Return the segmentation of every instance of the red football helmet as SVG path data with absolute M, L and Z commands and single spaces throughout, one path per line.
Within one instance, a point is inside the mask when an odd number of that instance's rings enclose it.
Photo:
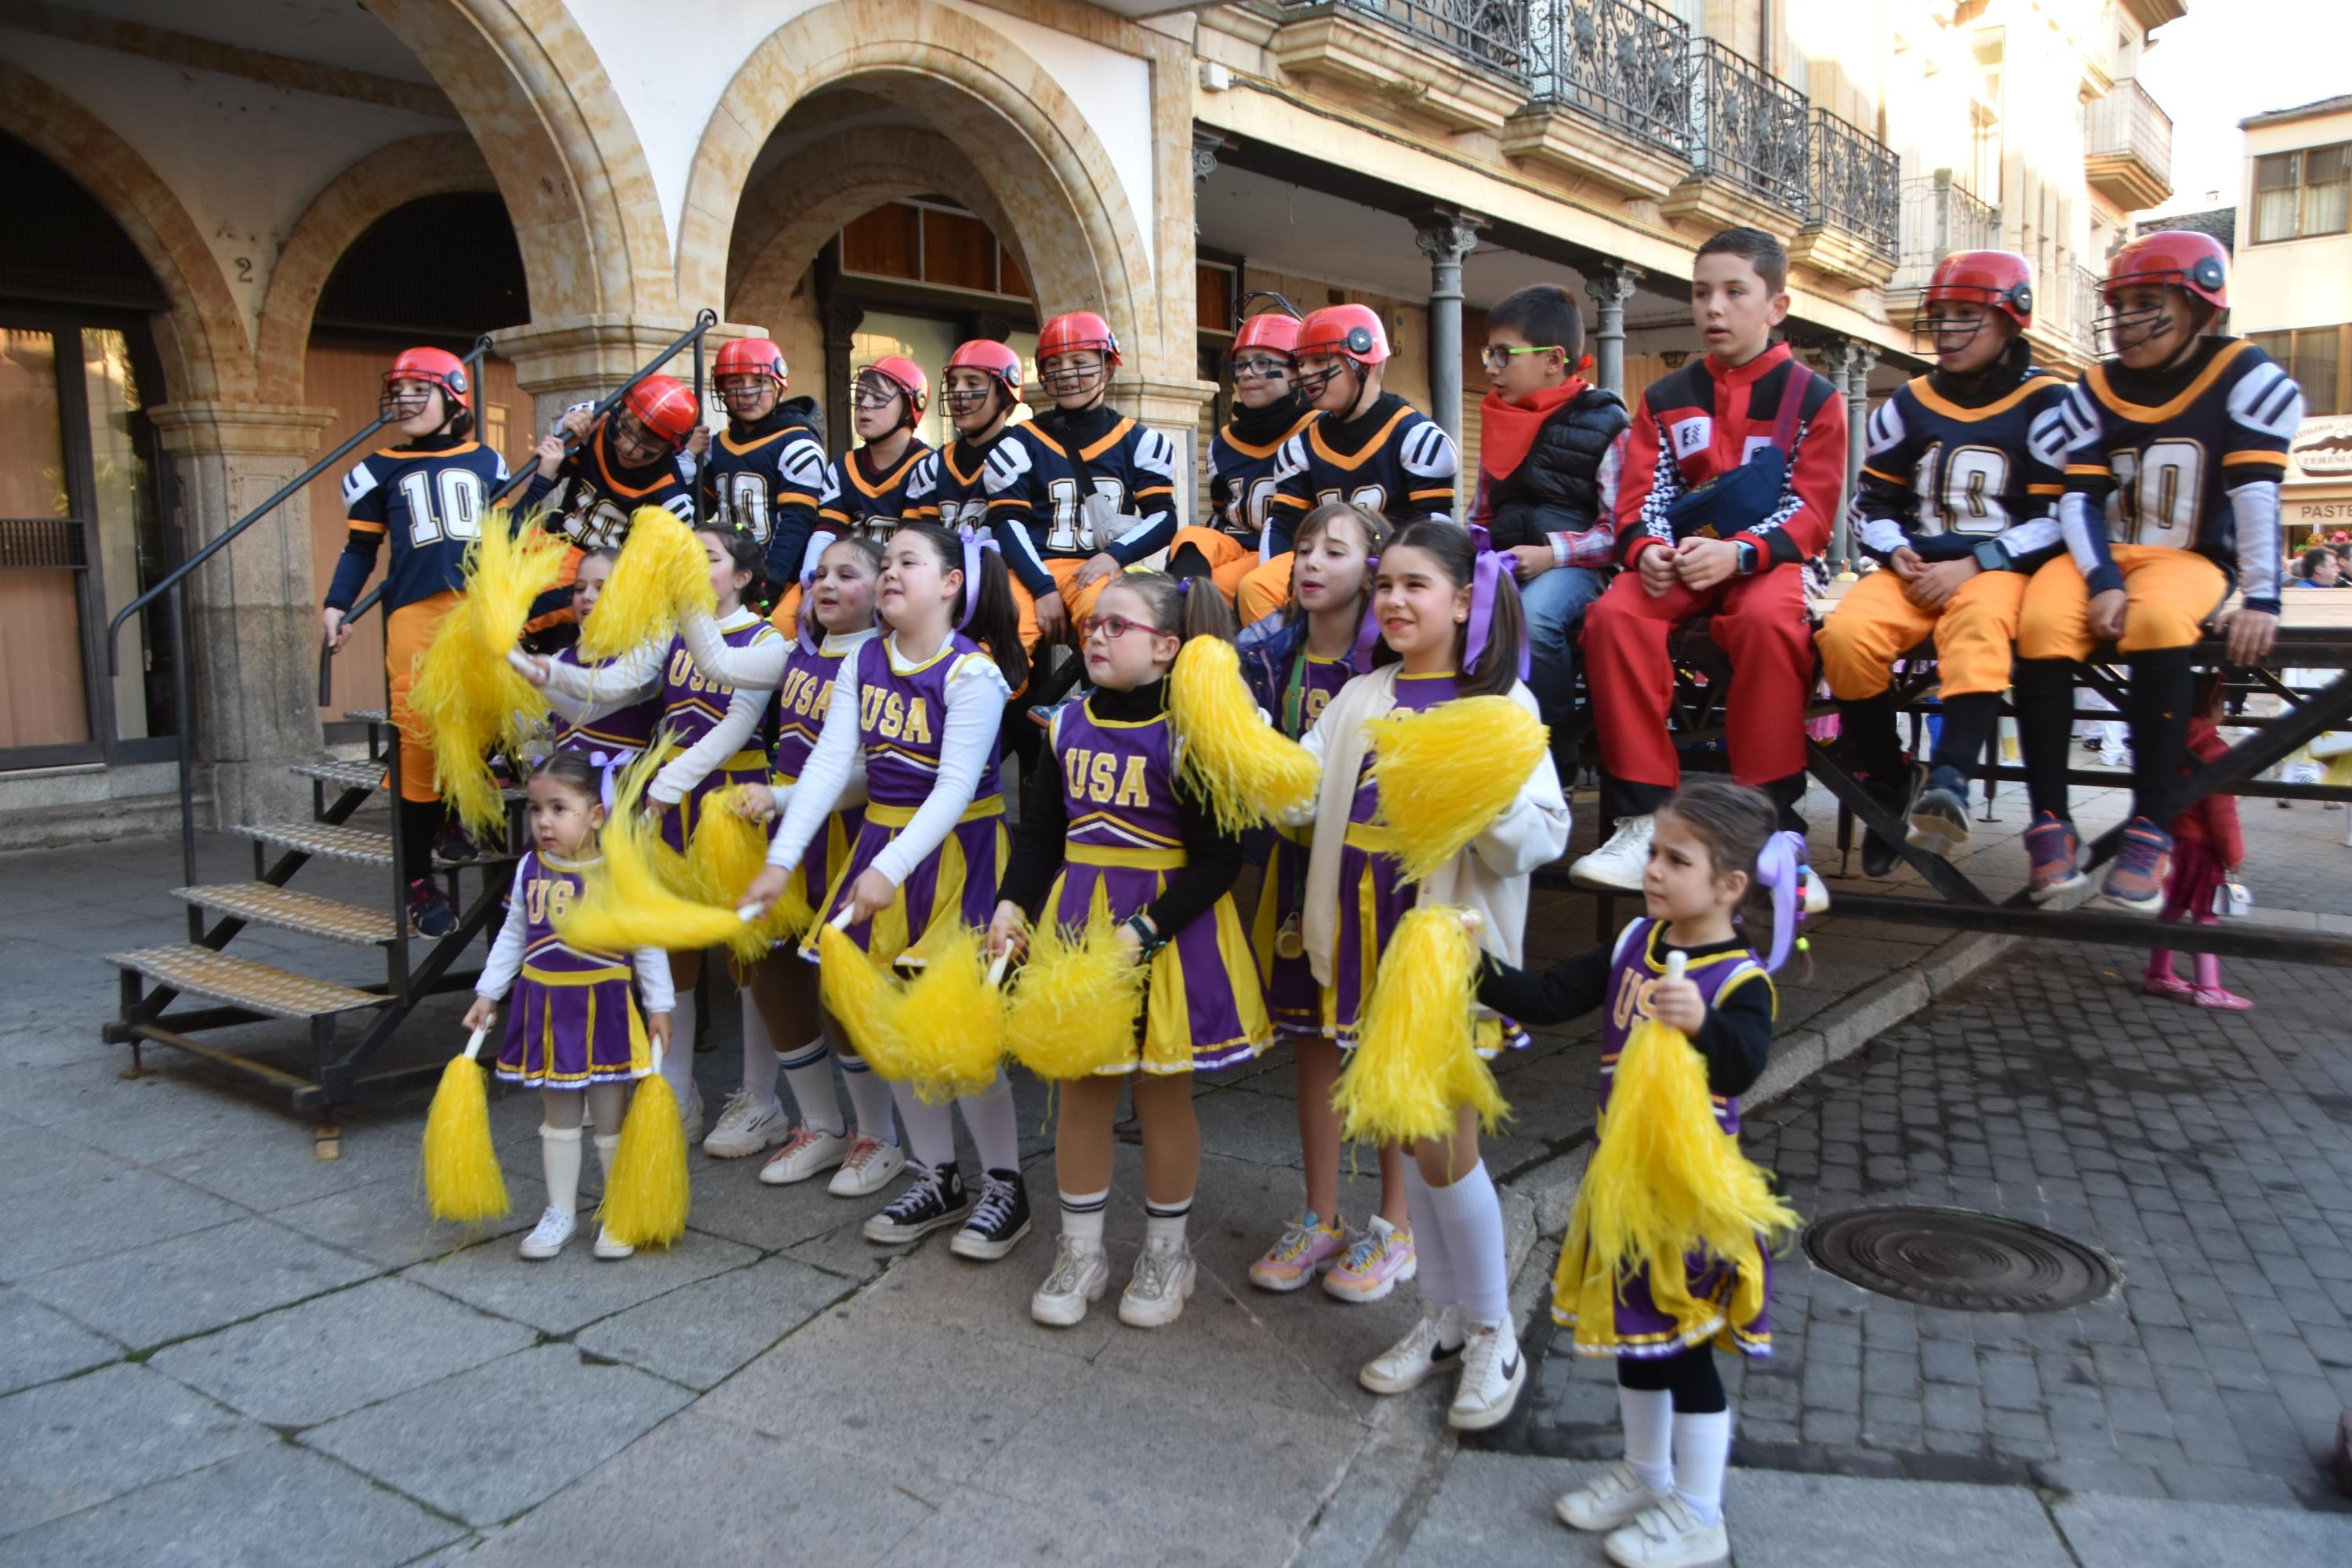
M 394 394 L 395 383 L 421 383 L 438 387 L 446 396 L 446 413 L 452 416 L 467 407 L 468 379 L 463 361 L 446 351 L 431 347 L 415 347 L 400 352 L 383 376 L 383 390 L 380 396 L 380 415 L 395 419 L 409 419 L 424 410 L 425 398 L 413 393 L 404 397 Z
M 1123 361 L 1116 336 L 1102 315 L 1089 310 L 1064 313 L 1048 321 L 1041 332 L 1037 354 L 1041 366 L 1045 359 L 1072 351 L 1091 350 L 1103 355 L 1110 366 L 1118 366 Z
M 1309 313 L 1300 325 L 1294 354 L 1302 363 L 1310 357 L 1352 364 L 1360 378 L 1369 367 L 1384 363 L 1391 353 L 1380 315 L 1373 308 L 1357 302 L 1323 307 Z M 1314 373 L 1302 366 L 1297 381 L 1301 391 L 1311 404 L 1320 399 L 1338 366 L 1331 362 Z
M 1002 342 L 982 339 L 969 341 L 959 345 L 946 363 L 943 374 L 943 395 L 952 414 L 968 414 L 977 405 L 972 397 L 985 398 L 985 388 L 980 394 L 959 393 L 951 383 L 951 373 L 960 369 L 982 372 L 1004 391 L 1009 404 L 1020 402 L 1024 371 L 1023 362 L 1019 353 Z
M 912 425 L 928 407 L 928 380 L 923 371 L 910 360 L 899 355 L 885 355 L 857 372 L 853 401 L 862 407 L 881 407 L 894 395 L 904 397 L 906 409 L 904 423 Z
M 2116 293 L 2126 285 L 2153 283 L 2179 289 L 2202 300 L 2219 310 L 2227 309 L 2228 252 L 2214 237 L 2197 231 L 2168 230 L 2145 235 L 2126 243 L 2115 254 L 2101 289 L 2103 298 L 2112 303 Z
M 1937 304 L 1956 302 L 1979 305 L 2004 315 L 2021 331 L 2032 324 L 2032 297 L 2031 264 L 2022 256 L 2004 251 L 1975 250 L 1952 253 L 1937 265 L 1921 296 L 1912 331 L 1914 352 L 1929 356 L 1957 352 L 1973 341 L 1983 318 L 1937 317 L 1931 312 Z
M 730 414 L 740 413 L 739 401 L 747 407 L 756 404 L 762 382 L 771 382 L 778 394 L 789 385 L 788 367 L 779 345 L 772 339 L 745 338 L 728 342 L 719 349 L 712 363 L 711 382 Z M 730 382 L 739 384 L 731 391 Z
M 676 448 L 684 446 L 700 421 L 700 407 L 692 391 L 678 380 L 664 374 L 648 374 L 629 388 L 623 397 L 623 406 L 648 434 Z
M 1289 357 L 1295 356 L 1303 324 L 1302 320 L 1280 310 L 1268 310 L 1241 321 L 1231 351 L 1231 357 L 1238 358 L 1247 350 L 1260 349 Z

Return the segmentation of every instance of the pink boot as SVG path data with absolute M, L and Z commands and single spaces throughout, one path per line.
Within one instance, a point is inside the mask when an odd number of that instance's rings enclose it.
M 2250 1010 L 2255 1005 L 2252 1000 L 2238 995 L 2222 987 L 2217 985 L 2195 987 L 2191 998 L 2193 1004 L 2203 1008 L 2241 1012 Z
M 2188 995 L 2193 988 L 2176 975 L 2173 969 L 2173 955 L 2171 951 L 2158 949 L 2151 952 L 2148 966 L 2143 976 L 2142 989 L 2145 994 L 2157 996 L 2179 997 Z

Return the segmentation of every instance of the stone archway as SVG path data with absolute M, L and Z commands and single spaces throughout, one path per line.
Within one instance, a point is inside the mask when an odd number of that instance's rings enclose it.
M 157 334 L 173 401 L 252 398 L 253 365 L 246 323 L 199 226 L 150 164 L 123 139 L 73 100 L 24 69 L 0 59 L 0 126 L 35 148 L 89 191 L 138 247 L 171 303 L 170 331 Z
M 490 167 L 471 136 L 454 132 L 414 138 L 384 147 L 353 163 L 320 193 L 291 229 L 273 268 L 261 314 L 256 357 L 257 384 L 264 398 L 294 404 L 301 400 L 312 318 L 321 293 L 345 251 L 380 218 L 410 202 L 433 195 L 464 192 L 493 192 L 498 188 Z
M 834 0 L 793 19 L 756 47 L 721 96 L 691 165 L 677 240 L 677 292 L 681 299 L 719 299 L 730 276 L 745 277 L 730 252 L 748 178 L 762 146 L 793 106 L 821 88 L 853 85 L 886 95 L 915 114 L 961 155 L 975 180 L 954 194 L 986 192 L 988 204 L 972 203 L 1017 252 L 1045 309 L 1099 308 L 1125 340 L 1136 342 L 1154 318 L 1152 251 L 1107 152 L 1054 78 L 1037 60 L 977 18 L 922 0 Z M 805 245 L 806 226 L 797 222 L 764 249 L 761 259 Z M 866 194 L 913 177 L 868 167 Z M 857 186 L 843 186 L 827 199 L 834 209 L 856 198 Z M 931 184 L 928 177 L 890 194 L 908 194 Z

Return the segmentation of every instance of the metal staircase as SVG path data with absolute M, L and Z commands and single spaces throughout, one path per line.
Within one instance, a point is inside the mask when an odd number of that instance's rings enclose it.
M 197 876 L 194 779 L 194 719 L 188 686 L 184 592 L 187 576 L 249 527 L 379 433 L 389 420 L 381 417 L 317 462 L 119 613 L 108 633 L 110 661 L 121 626 L 156 599 L 163 599 L 174 647 L 174 699 L 178 720 L 183 875 L 171 895 L 186 906 L 187 941 L 106 954 L 121 973 L 121 1011 L 102 1030 L 103 1040 L 132 1048 L 128 1078 L 142 1075 L 144 1045 L 167 1045 L 245 1074 L 286 1093 L 294 1110 L 321 1115 L 333 1105 L 425 1086 L 441 1076 L 447 1053 L 386 1065 L 377 1061 L 420 1002 L 435 994 L 470 990 L 480 971 L 457 964 L 488 926 L 502 919 L 515 857 L 502 852 L 472 865 L 434 864 L 459 916 L 456 930 L 436 940 L 416 935 L 407 919 L 405 890 L 414 870 L 404 864 L 397 834 L 354 824 L 353 817 L 397 776 L 399 736 L 385 709 L 345 710 L 344 718 L 366 725 L 367 752 L 363 759 L 297 762 L 289 771 L 312 784 L 312 812 L 307 819 L 236 825 L 232 830 L 252 840 L 252 879 L 206 884 Z M 247 926 L 287 932 L 336 946 L 374 948 L 383 956 L 384 979 L 358 985 L 318 977 L 226 951 Z M 276 1020 L 309 1025 L 309 1060 L 298 1065 L 289 1052 L 275 1061 L 196 1038 L 205 1032 Z M 373 868 L 383 873 L 387 901 L 373 908 L 290 886 L 312 859 Z M 704 338 L 718 318 L 706 310 L 691 328 L 594 408 L 601 420 L 636 382 L 690 349 L 698 399 L 704 388 Z M 477 399 L 490 340 L 485 335 L 466 359 Z M 520 843 L 520 786 L 509 786 L 508 844 Z M 345 623 L 356 622 L 378 601 L 381 587 L 355 604 Z M 320 704 L 327 702 L 331 651 L 321 648 Z M 500 504 L 529 478 L 528 464 L 490 503 Z M 319 1152 L 333 1157 L 334 1130 L 320 1126 Z M 461 885 L 469 871 L 478 879 L 468 900 Z

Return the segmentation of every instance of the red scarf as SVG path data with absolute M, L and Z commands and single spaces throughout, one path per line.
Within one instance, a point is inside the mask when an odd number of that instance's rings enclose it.
M 1480 405 L 1479 468 L 1493 481 L 1506 480 L 1525 459 L 1541 426 L 1558 410 L 1588 388 L 1588 383 L 1573 374 L 1559 386 L 1538 391 L 1527 404 L 1507 403 L 1498 393 L 1490 390 Z

